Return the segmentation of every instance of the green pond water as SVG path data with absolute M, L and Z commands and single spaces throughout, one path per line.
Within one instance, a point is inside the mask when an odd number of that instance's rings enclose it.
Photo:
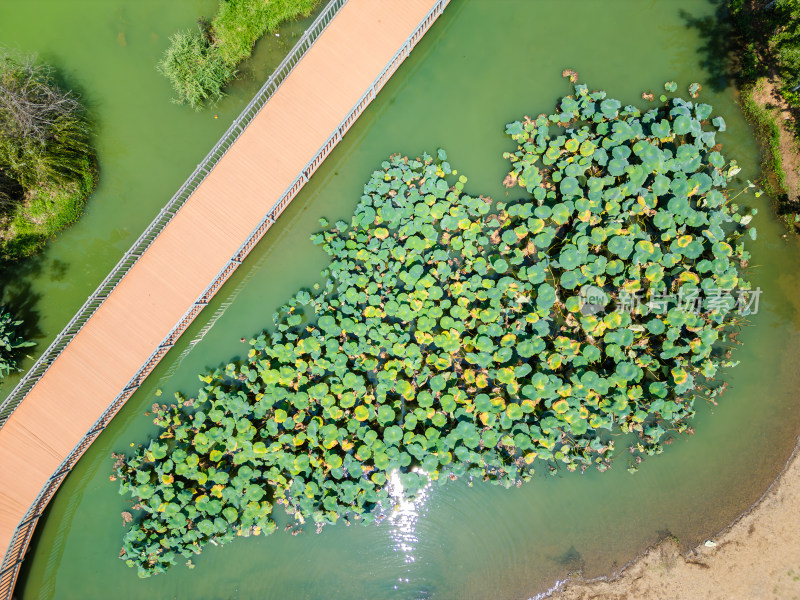
M 286 212 L 66 479 L 41 522 L 17 589 L 19 599 L 351 599 L 522 599 L 534 597 L 576 568 L 593 577 L 620 567 L 669 531 L 687 547 L 716 534 L 761 495 L 781 469 L 800 430 L 798 355 L 800 348 L 800 249 L 772 218 L 767 197 L 747 200 L 760 208 L 751 279 L 764 290 L 759 313 L 741 335 L 740 366 L 724 375 L 731 387 L 718 407 L 699 405 L 695 435 L 679 439 L 660 456 L 648 459 L 636 475 L 627 474 L 624 455 L 610 472 L 543 477 L 515 490 L 460 482 L 434 487 L 424 503 L 396 521 L 368 527 L 338 525 L 294 537 L 284 533 L 238 540 L 223 548 L 210 547 L 194 560 L 195 569 L 179 565 L 166 574 L 142 581 L 117 558 L 123 531 L 120 513 L 130 506 L 110 481 L 111 453 L 145 441 L 155 428 L 145 414 L 160 387 L 163 401 L 179 390 L 192 394 L 198 388 L 197 373 L 245 354 L 249 347 L 239 342 L 271 323 L 271 313 L 299 287 L 313 285 L 325 263 L 325 255 L 308 240 L 320 217 L 348 218 L 371 171 L 390 153 L 416 154 L 445 147 L 453 167 L 470 178 L 466 191 L 505 198 L 503 151 L 514 147 L 503 133 L 505 122 L 547 111 L 569 89 L 560 74 L 564 66 L 576 69 L 590 88 L 600 87 L 624 101 L 642 104 L 639 94 L 674 78 L 684 90 L 692 80 L 704 83 L 703 97 L 728 121 L 729 132 L 719 137 L 727 154 L 746 166 L 742 176 L 755 177 L 758 151 L 729 89 L 719 89 L 706 53 L 715 5 L 701 0 L 572 0 L 453 0 L 447 11 Z M 100 118 L 104 180 L 83 221 L 56 241 L 28 272 L 12 274 L 38 318 L 42 340 L 55 333 L 205 152 L 246 96 L 247 84 L 217 110 L 221 120 L 164 104 L 168 86 L 151 71 L 168 33 L 210 10 L 211 3 L 114 2 L 99 3 L 41 2 L 0 5 L 0 40 L 39 50 L 82 84 Z M 118 31 L 125 30 L 127 46 L 119 46 Z

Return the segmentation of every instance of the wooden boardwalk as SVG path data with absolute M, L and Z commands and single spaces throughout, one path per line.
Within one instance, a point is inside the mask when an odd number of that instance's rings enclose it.
M 38 382 L 0 430 L 0 549 L 5 553 L 20 522 L 50 478 L 188 310 L 230 260 L 276 202 L 315 156 L 437 2 L 433 0 L 349 0 L 218 164 Z

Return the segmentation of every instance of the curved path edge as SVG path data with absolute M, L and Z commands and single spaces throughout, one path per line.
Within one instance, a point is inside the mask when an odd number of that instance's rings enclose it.
M 576 578 L 563 581 L 545 597 L 555 600 L 624 600 L 634 598 L 638 600 L 694 600 L 698 598 L 717 600 L 769 598 L 800 598 L 800 485 L 800 437 L 795 448 L 781 473 L 762 496 L 744 513 L 706 544 L 701 544 L 683 554 L 676 540 L 668 538 L 655 545 L 611 576 L 586 581 Z
M 0 548 L 6 548 L 0 568 L 0 600 L 9 600 L 36 523 L 50 499 L 77 461 L 275 221 L 444 10 L 451 0 L 332 0 L 277 71 L 282 81 L 271 78 L 212 151 L 48 350 L 37 371 L 21 383 L 14 405 L 5 402 L 0 409 Z

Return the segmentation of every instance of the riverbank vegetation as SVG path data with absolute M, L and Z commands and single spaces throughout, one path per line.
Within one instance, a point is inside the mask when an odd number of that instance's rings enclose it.
M 765 174 L 763 182 L 764 188 L 779 200 L 779 212 L 791 228 L 800 227 L 800 160 L 798 156 L 800 152 L 800 0 L 728 0 L 727 4 L 735 35 L 733 56 L 745 114 L 753 124 L 761 140 L 764 153 L 762 168 Z
M 28 257 L 37 252 L 57 232 L 77 220 L 89 195 L 95 187 L 97 174 L 96 159 L 90 140 L 90 127 L 83 107 L 75 95 L 61 88 L 51 67 L 37 62 L 31 57 L 16 56 L 0 49 L 0 259 L 10 261 Z
M 673 435 L 688 432 L 697 397 L 715 399 L 724 387 L 714 380 L 721 369 L 731 366 L 728 349 L 734 325 L 751 311 L 750 286 L 741 273 L 749 258 L 744 241 L 757 235 L 727 187 L 739 168 L 723 157 L 715 135 L 726 127 L 709 105 L 666 95 L 678 87 L 670 81 L 658 106 L 642 111 L 579 85 L 549 114 L 508 124 L 506 131 L 513 141 L 506 185 L 523 197 L 506 203 L 466 192 L 467 178 L 453 170 L 444 151 L 414 159 L 394 155 L 373 173 L 350 222 L 340 221 L 312 238 L 332 258 L 322 286 L 300 291 L 273 316 L 275 328 L 252 339 L 247 359 L 201 376 L 202 387 L 191 399 L 177 394 L 177 405 L 153 405 L 160 434 L 130 457 L 115 455 L 120 489 L 140 512 L 125 535 L 120 557 L 146 577 L 163 571 L 180 558 L 190 558 L 208 544 L 274 531 L 273 507 L 280 504 L 300 525 L 336 523 L 340 518 L 372 523 L 388 501 L 387 480 L 396 475 L 409 496 L 428 484 L 464 477 L 514 487 L 530 480 L 535 472 L 604 470 L 624 452 L 633 471 L 644 456 L 660 453 Z
M 210 22 L 202 18 L 198 20 L 198 29 L 179 32 L 170 39 L 171 44 L 158 66 L 158 70 L 171 81 L 177 95 L 175 101 L 199 110 L 220 100 L 224 96 L 223 87 L 237 75 L 237 66 L 251 55 L 255 44 L 265 33 L 273 33 L 283 22 L 306 16 L 319 4 L 320 0 L 222 0 L 217 14 Z

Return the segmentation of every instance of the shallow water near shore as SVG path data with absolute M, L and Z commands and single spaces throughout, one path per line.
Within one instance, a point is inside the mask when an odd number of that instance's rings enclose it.
M 567 573 L 581 568 L 588 578 L 610 572 L 669 532 L 687 547 L 714 535 L 757 499 L 780 470 L 794 444 L 800 424 L 800 377 L 794 361 L 800 350 L 800 249 L 771 217 L 767 197 L 745 200 L 760 208 L 750 279 L 763 290 L 760 312 L 742 332 L 734 357 L 742 364 L 724 375 L 731 388 L 717 407 L 699 404 L 694 436 L 680 438 L 660 456 L 648 459 L 634 476 L 627 473 L 626 456 L 619 458 L 610 472 L 541 476 L 530 484 L 508 490 L 479 483 L 470 488 L 461 481 L 431 488 L 429 498 L 403 526 L 335 526 L 293 537 L 285 533 L 238 540 L 223 548 L 210 547 L 194 560 L 194 570 L 180 564 L 164 575 L 141 581 L 117 557 L 123 531 L 120 513 L 130 505 L 109 481 L 111 454 L 145 441 L 155 428 L 145 414 L 160 388 L 162 403 L 179 390 L 191 395 L 198 387 L 197 373 L 245 354 L 248 347 L 238 341 L 271 324 L 271 313 L 297 289 L 314 284 L 325 265 L 325 254 L 307 240 L 322 215 L 332 221 L 350 215 L 371 172 L 392 152 L 414 155 L 444 147 L 454 168 L 470 178 L 466 191 L 505 199 L 503 151 L 514 148 L 503 132 L 505 123 L 549 110 L 570 89 L 560 74 L 564 67 L 575 68 L 589 88 L 602 88 L 623 101 L 645 106 L 639 95 L 674 78 L 684 91 L 692 80 L 707 87 L 701 98 L 727 119 L 728 132 L 720 137 L 727 155 L 745 166 L 741 179 L 755 177 L 759 151 L 729 89 L 714 92 L 700 64 L 706 39 L 686 22 L 712 16 L 715 5 L 697 0 L 609 0 L 599 9 L 594 1 L 520 0 L 453 0 L 447 11 L 269 233 L 79 463 L 56 496 L 39 528 L 17 592 L 20 599 L 252 599 L 316 598 L 424 599 L 526 599 L 546 590 Z M 46 260 L 66 263 L 60 284 L 41 274 L 39 307 L 56 304 L 59 284 L 79 298 L 75 277 L 85 269 L 99 281 L 128 244 L 109 240 L 133 239 L 173 189 L 146 211 L 121 202 L 121 216 L 93 221 L 92 205 L 86 218 L 104 238 L 97 252 L 87 257 L 77 233 L 68 232 L 49 248 Z M 211 126 L 195 139 L 183 138 L 172 165 L 162 165 L 165 180 L 179 182 L 214 142 Z M 141 121 L 162 105 L 157 120 L 208 123 L 208 113 L 197 115 L 162 102 L 169 91 L 164 83 L 159 102 L 131 109 Z M 138 186 L 135 165 L 155 161 L 143 146 L 132 150 L 120 138 L 109 151 L 123 154 L 130 163 L 118 177 L 120 190 Z M 206 3 L 186 3 L 163 28 L 167 32 L 191 24 L 192 14 L 212 11 Z M 141 9 L 127 17 L 151 28 L 154 13 Z M 74 67 L 78 75 L 92 68 L 89 60 Z M 109 111 L 108 126 L 121 116 Z M 151 77 L 147 64 L 138 76 Z

